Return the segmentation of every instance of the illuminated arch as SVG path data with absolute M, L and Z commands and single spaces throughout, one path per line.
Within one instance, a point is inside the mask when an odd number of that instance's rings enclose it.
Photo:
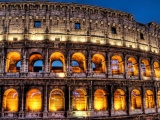
M 49 111 L 53 112 L 54 111 L 60 111 L 64 110 L 65 104 L 64 94 L 62 90 L 58 89 L 55 89 L 50 92 L 49 103 Z
M 153 67 L 154 67 L 153 70 L 154 68 L 154 73 L 156 78 L 160 78 L 160 67 L 158 62 L 154 62 Z
M 14 112 L 18 112 L 18 92 L 14 89 L 9 89 L 5 91 L 3 97 L 3 106 L 2 104 L 4 111 Z
M 6 72 L 13 72 L 13 73 L 21 71 L 20 70 L 20 69 L 21 68 L 17 67 L 17 63 L 21 60 L 21 57 L 20 53 L 16 52 L 10 52 L 7 54 L 6 63 Z
M 32 89 L 28 91 L 26 95 L 26 111 L 33 112 L 31 111 L 40 112 L 42 109 L 42 97 L 41 92 L 37 89 Z
M 41 54 L 39 53 L 32 53 L 29 59 L 29 72 L 41 72 L 42 71 L 42 67 L 43 61 L 42 60 L 43 58 Z M 36 62 L 36 66 L 35 64 Z M 39 63 L 38 64 L 38 62 L 39 62 Z
M 132 89 L 131 96 L 131 107 L 132 105 L 131 109 L 141 109 L 142 105 L 142 100 L 141 95 L 139 90 L 135 89 L 133 91 Z
M 111 57 L 111 62 L 112 74 L 123 74 L 124 72 L 124 67 L 123 62 L 121 56 L 117 55 L 115 55 Z
M 153 91 L 149 90 L 147 90 L 145 94 L 146 106 L 146 108 L 154 108 L 154 96 Z
M 131 56 L 128 60 L 128 75 L 134 76 L 138 76 L 138 64 L 136 59 L 132 57 Z
M 99 89 L 95 91 L 94 96 L 94 109 L 97 110 L 106 110 L 107 108 L 107 99 L 106 92 L 104 91 L 105 90 Z
M 74 53 L 72 56 L 72 61 L 76 61 L 77 62 L 79 66 L 72 66 L 72 72 L 77 73 L 87 72 L 86 71 L 86 60 L 84 54 L 80 53 L 82 52 L 76 52 L 78 53 Z
M 104 56 L 100 54 L 94 54 L 92 58 L 92 63 L 94 63 L 95 67 L 94 69 L 93 67 L 93 71 L 97 73 L 105 73 L 106 71 L 106 64 Z
M 86 110 L 87 110 L 87 99 L 86 92 L 82 89 L 77 89 L 73 91 L 72 96 L 72 104 L 73 110 L 79 111 Z
M 51 68 L 51 72 L 65 72 L 65 59 L 64 55 L 60 52 L 55 52 L 51 54 L 50 59 Z M 57 65 L 53 64 L 56 62 L 57 62 Z
M 114 109 L 117 110 L 125 110 L 126 108 L 126 101 L 125 92 L 123 90 L 119 89 L 117 89 L 114 93 Z
M 158 101 L 157 99 L 158 102 L 158 108 L 160 108 L 160 91 L 159 89 L 157 96 Z
M 141 73 L 143 76 L 150 77 L 151 76 L 151 72 L 150 65 L 148 60 L 144 59 L 143 61 L 142 59 L 141 68 Z

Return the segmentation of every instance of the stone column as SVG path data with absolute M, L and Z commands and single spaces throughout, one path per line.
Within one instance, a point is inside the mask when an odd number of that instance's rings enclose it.
M 67 76 L 70 76 L 70 73 L 72 73 L 72 65 L 71 61 L 70 50 L 68 53 L 67 60 L 67 64 L 68 68 L 67 72 Z
M 139 55 L 137 57 L 138 62 L 137 60 L 138 64 L 138 72 L 139 80 L 142 80 L 142 76 L 141 71 L 142 73 L 141 68 L 141 59 Z
M 2 108 L 2 102 L 3 97 L 2 92 L 2 88 L 1 87 L 3 86 L 0 86 L 0 104 L 1 102 L 0 107 L 1 108 Z M 0 109 L 0 114 L 1 112 L 2 109 Z
M 45 62 L 44 71 L 45 73 L 49 73 L 49 68 L 50 70 L 49 65 L 49 59 L 48 52 L 48 48 L 46 48 L 46 54 L 44 62 Z
M 88 77 L 93 77 L 91 76 L 93 71 L 92 70 L 92 62 L 91 58 L 92 60 L 91 55 L 91 51 L 87 51 L 88 53 L 87 57 L 87 61 L 86 62 L 88 63 L 87 66 Z
M 47 111 L 48 113 L 47 107 L 48 107 L 47 103 L 48 99 L 46 98 L 48 98 L 47 85 L 47 83 L 44 87 L 43 85 L 43 92 L 44 90 L 43 94 L 44 92 L 43 103 L 43 109 L 44 107 L 43 112 L 43 117 L 46 118 L 47 116 Z
M 127 103 L 127 114 L 130 115 L 130 111 L 131 103 L 131 97 L 128 85 L 126 88 L 128 90 L 126 91 L 127 95 L 126 97 Z
M 123 53 L 123 57 L 124 59 L 123 63 L 124 69 L 124 74 L 123 72 L 124 79 L 126 79 L 127 71 L 127 58 L 125 53 Z
M 156 109 L 156 113 L 158 113 L 158 90 L 157 85 L 154 87 L 155 91 L 154 98 Z
M 69 98 L 68 96 L 69 100 L 68 98 L 69 104 L 69 110 L 70 112 L 72 108 L 71 105 L 71 100 L 72 98 L 70 94 L 70 86 L 68 86 L 68 94 Z
M 110 113 L 109 113 L 111 117 L 114 113 L 114 88 L 113 87 L 115 86 L 111 85 L 110 92 L 110 111 L 109 109 Z
M 142 93 L 141 91 L 142 95 L 142 111 L 145 115 L 145 107 L 146 109 L 145 100 L 145 95 L 144 86 L 141 86 Z
M 24 106 L 25 108 L 24 103 L 24 85 L 22 85 L 21 84 L 19 93 L 20 97 L 20 104 L 21 102 L 20 107 L 20 111 L 19 116 L 20 118 L 24 118 Z
M 109 52 L 107 56 L 107 62 L 108 60 L 107 65 L 108 77 L 111 75 L 112 75 L 112 71 L 111 66 L 112 68 L 111 63 L 111 57 Z
M 152 81 L 154 78 L 155 77 L 156 78 L 154 71 L 154 64 L 152 63 L 152 59 L 151 57 L 149 62 L 150 68 L 150 73 L 151 77 L 150 77 Z
M 89 109 L 91 112 L 94 108 L 94 106 L 93 99 L 94 99 L 93 95 L 92 82 L 91 80 L 91 85 L 89 87 Z

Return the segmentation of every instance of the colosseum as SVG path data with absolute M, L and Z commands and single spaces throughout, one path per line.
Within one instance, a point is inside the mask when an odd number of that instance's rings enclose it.
M 94 6 L 71 3 L 45 2 L 28 1 L 24 2 L 0 2 L 0 119 L 16 120 L 19 119 L 41 119 L 51 120 L 56 119 L 101 119 L 150 120 L 160 119 L 160 25 L 153 22 L 146 24 L 139 23 L 134 20 L 133 15 L 123 12 Z

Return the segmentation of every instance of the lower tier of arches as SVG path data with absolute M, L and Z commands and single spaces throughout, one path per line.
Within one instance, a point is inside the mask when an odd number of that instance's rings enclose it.
M 26 80 L 28 79 L 7 80 L 0 80 L 0 118 L 62 118 L 89 118 L 87 117 L 96 118 L 111 118 L 120 116 L 124 116 L 128 117 L 130 116 L 149 115 L 153 115 L 157 116 L 160 112 L 160 83 L 156 81 L 141 81 L 139 82 L 135 81 L 119 80 L 121 79 L 113 80 L 102 79 L 100 80 L 95 80 L 88 77 L 88 80 L 78 79 L 71 79 L 34 79 Z

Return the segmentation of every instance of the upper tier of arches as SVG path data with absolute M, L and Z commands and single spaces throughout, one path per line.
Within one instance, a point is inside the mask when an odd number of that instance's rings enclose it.
M 4 68 L 6 73 L 19 73 L 23 72 L 34 73 L 43 73 L 47 72 L 59 75 L 58 77 L 65 77 L 69 73 L 78 77 L 85 77 L 86 73 L 90 73 L 92 76 L 89 77 L 94 77 L 95 75 L 99 75 L 103 78 L 119 78 L 119 77 L 123 78 L 142 79 L 146 80 L 147 79 L 149 80 L 153 78 L 157 80 L 160 78 L 160 64 L 158 60 L 156 59 L 150 59 L 145 57 L 141 57 L 130 55 L 128 55 L 124 56 L 123 54 L 119 53 L 111 53 L 107 55 L 106 54 L 102 52 L 102 53 L 95 52 L 90 55 L 87 57 L 84 52 L 72 52 L 69 56 L 65 57 L 64 53 L 59 51 L 52 52 L 51 54 L 46 57 L 39 52 L 33 52 L 27 55 L 28 58 L 24 59 L 19 52 L 13 51 L 15 52 L 10 52 L 6 55 L 5 64 Z

